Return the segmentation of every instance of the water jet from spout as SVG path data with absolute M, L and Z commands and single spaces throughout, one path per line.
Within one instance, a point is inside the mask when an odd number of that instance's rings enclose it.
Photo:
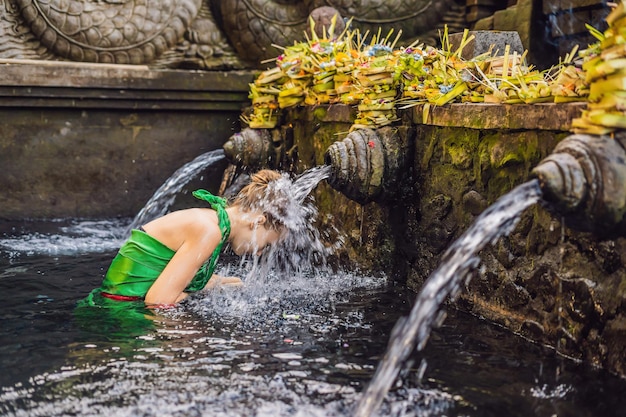
M 538 202 L 541 196 L 538 180 L 533 180 L 517 187 L 502 197 L 480 215 L 469 229 L 447 249 L 442 258 L 440 265 L 425 282 L 408 317 L 401 318 L 394 327 L 387 350 L 372 379 L 357 405 L 355 417 L 369 417 L 377 410 L 408 358 L 416 348 L 420 351 L 426 343 L 433 327 L 438 324 L 439 310 L 446 298 L 459 292 L 463 283 L 472 271 L 479 263 L 478 253 L 488 244 L 494 244 L 500 237 L 508 234 L 515 228 L 523 211 L 530 206 Z
M 207 152 L 197 157 L 180 168 L 156 191 L 135 217 L 126 231 L 126 235 L 129 236 L 132 229 L 140 226 L 156 218 L 165 214 L 174 201 L 181 189 L 193 179 L 203 170 L 212 165 L 224 159 L 224 151 L 221 149 L 211 151 Z

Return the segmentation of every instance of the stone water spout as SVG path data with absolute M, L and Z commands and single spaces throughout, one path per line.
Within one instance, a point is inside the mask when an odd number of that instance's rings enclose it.
M 591 232 L 604 237 L 626 236 L 626 134 L 620 133 L 613 138 L 606 136 L 595 136 L 580 134 L 571 135 L 558 144 L 551 155 L 547 157 L 532 171 L 532 175 L 539 179 L 544 198 L 549 207 L 564 217 L 567 225 L 574 229 Z
M 275 146 L 275 142 L 272 131 L 265 129 L 256 129 L 246 128 L 240 132 L 234 133 L 223 146 L 224 151 L 227 158 L 233 165 L 240 166 L 255 170 L 265 168 L 274 168 L 276 161 L 280 159 L 280 147 Z
M 364 129 L 351 132 L 343 140 L 333 143 L 324 153 L 324 161 L 331 171 L 328 183 L 334 188 L 356 202 L 364 204 L 374 201 L 379 202 L 389 200 L 397 196 L 408 169 L 411 156 L 407 129 L 395 127 L 384 127 L 376 130 Z M 223 147 L 227 159 L 235 166 L 250 170 L 269 168 L 275 169 L 290 162 L 293 149 L 287 146 L 290 141 L 283 137 L 278 130 L 246 128 L 230 137 Z
M 330 166 L 332 170 L 328 183 L 334 188 L 353 200 L 362 204 L 374 201 L 380 202 L 397 196 L 402 179 L 406 177 L 404 173 L 407 169 L 410 156 L 409 148 L 406 141 L 402 139 L 397 128 L 384 127 L 376 130 L 368 129 L 357 130 L 348 134 L 345 139 L 336 142 L 329 147 L 325 154 L 325 163 Z
M 289 147 L 291 134 L 275 129 L 259 129 L 245 128 L 240 132 L 234 133 L 222 147 L 226 158 L 231 164 L 225 171 L 219 193 L 226 196 L 233 195 L 246 184 L 239 180 L 247 177 L 243 174 L 265 169 L 271 169 L 288 170 L 291 165 L 290 158 L 294 152 L 295 147 Z

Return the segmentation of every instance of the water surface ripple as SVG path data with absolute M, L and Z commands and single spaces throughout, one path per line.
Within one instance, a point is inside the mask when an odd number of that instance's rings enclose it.
M 409 314 L 413 298 L 405 287 L 388 278 L 322 267 L 306 267 L 306 261 L 286 273 L 263 266 L 263 259 L 240 259 L 225 254 L 221 259 L 218 273 L 244 276 L 245 287 L 193 295 L 176 309 L 159 311 L 130 325 L 101 314 L 87 321 L 75 314 L 75 303 L 100 283 L 119 243 L 114 236 L 122 235 L 130 219 L 123 221 L 78 221 L 0 223 L 0 304 L 3 308 L 0 329 L 0 416 L 114 416 L 345 417 L 352 416 L 366 384 L 371 381 L 398 318 Z M 429 365 L 421 379 L 412 368 L 400 373 L 378 408 L 378 414 L 393 417 L 566 417 L 619 417 L 626 406 L 626 381 L 550 355 L 503 329 L 452 310 L 442 327 L 433 329 L 427 346 L 408 360 L 426 359 Z M 81 236 L 79 245 L 70 236 Z M 300 252 L 298 259 L 309 259 Z

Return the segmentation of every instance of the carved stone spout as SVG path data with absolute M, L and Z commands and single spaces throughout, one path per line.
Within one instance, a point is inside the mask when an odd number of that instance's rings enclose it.
M 234 165 L 252 169 L 258 169 L 272 167 L 275 159 L 275 151 L 272 139 L 272 135 L 270 131 L 266 129 L 254 129 L 246 128 L 240 132 L 233 134 L 223 146 L 226 158 Z
M 374 201 L 381 202 L 397 196 L 402 178 L 406 169 L 409 156 L 407 142 L 400 137 L 396 128 L 385 127 L 377 130 L 367 129 L 356 130 L 347 135 L 345 139 L 336 142 L 327 149 L 325 156 L 325 163 L 331 166 L 332 170 L 328 183 L 334 188 L 353 200 L 362 204 Z
M 593 232 L 602 236 L 626 236 L 626 152 L 625 148 L 626 136 L 618 135 L 615 139 L 605 136 L 594 136 L 578 134 L 567 137 L 558 144 L 551 155 L 547 157 L 532 171 L 532 175 L 539 179 L 545 200 L 550 208 L 564 217 L 567 225 L 577 230 Z

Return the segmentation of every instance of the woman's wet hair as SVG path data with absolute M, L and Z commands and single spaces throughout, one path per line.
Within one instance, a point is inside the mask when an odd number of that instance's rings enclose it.
M 290 179 L 285 175 L 273 170 L 265 169 L 250 175 L 250 182 L 244 187 L 240 191 L 233 199 L 232 204 L 238 206 L 244 211 L 258 211 L 264 214 L 266 218 L 266 226 L 271 229 L 279 230 L 285 227 L 285 221 L 292 198 L 289 194 L 289 187 Z
M 298 271 L 303 264 L 310 264 L 314 262 L 319 265 L 325 264 L 327 255 L 334 251 L 337 245 L 328 245 L 324 243 L 316 226 L 315 221 L 318 212 L 313 198 L 310 194 L 314 187 L 323 179 L 327 178 L 330 172 L 330 167 L 311 168 L 296 178 L 292 178 L 286 173 L 282 173 L 272 170 L 263 170 L 251 175 L 249 181 L 231 200 L 231 204 L 238 206 L 243 211 L 264 213 L 267 220 L 264 226 L 278 231 L 282 235 L 278 242 L 274 243 L 262 256 L 264 268 L 277 268 L 286 271 Z

